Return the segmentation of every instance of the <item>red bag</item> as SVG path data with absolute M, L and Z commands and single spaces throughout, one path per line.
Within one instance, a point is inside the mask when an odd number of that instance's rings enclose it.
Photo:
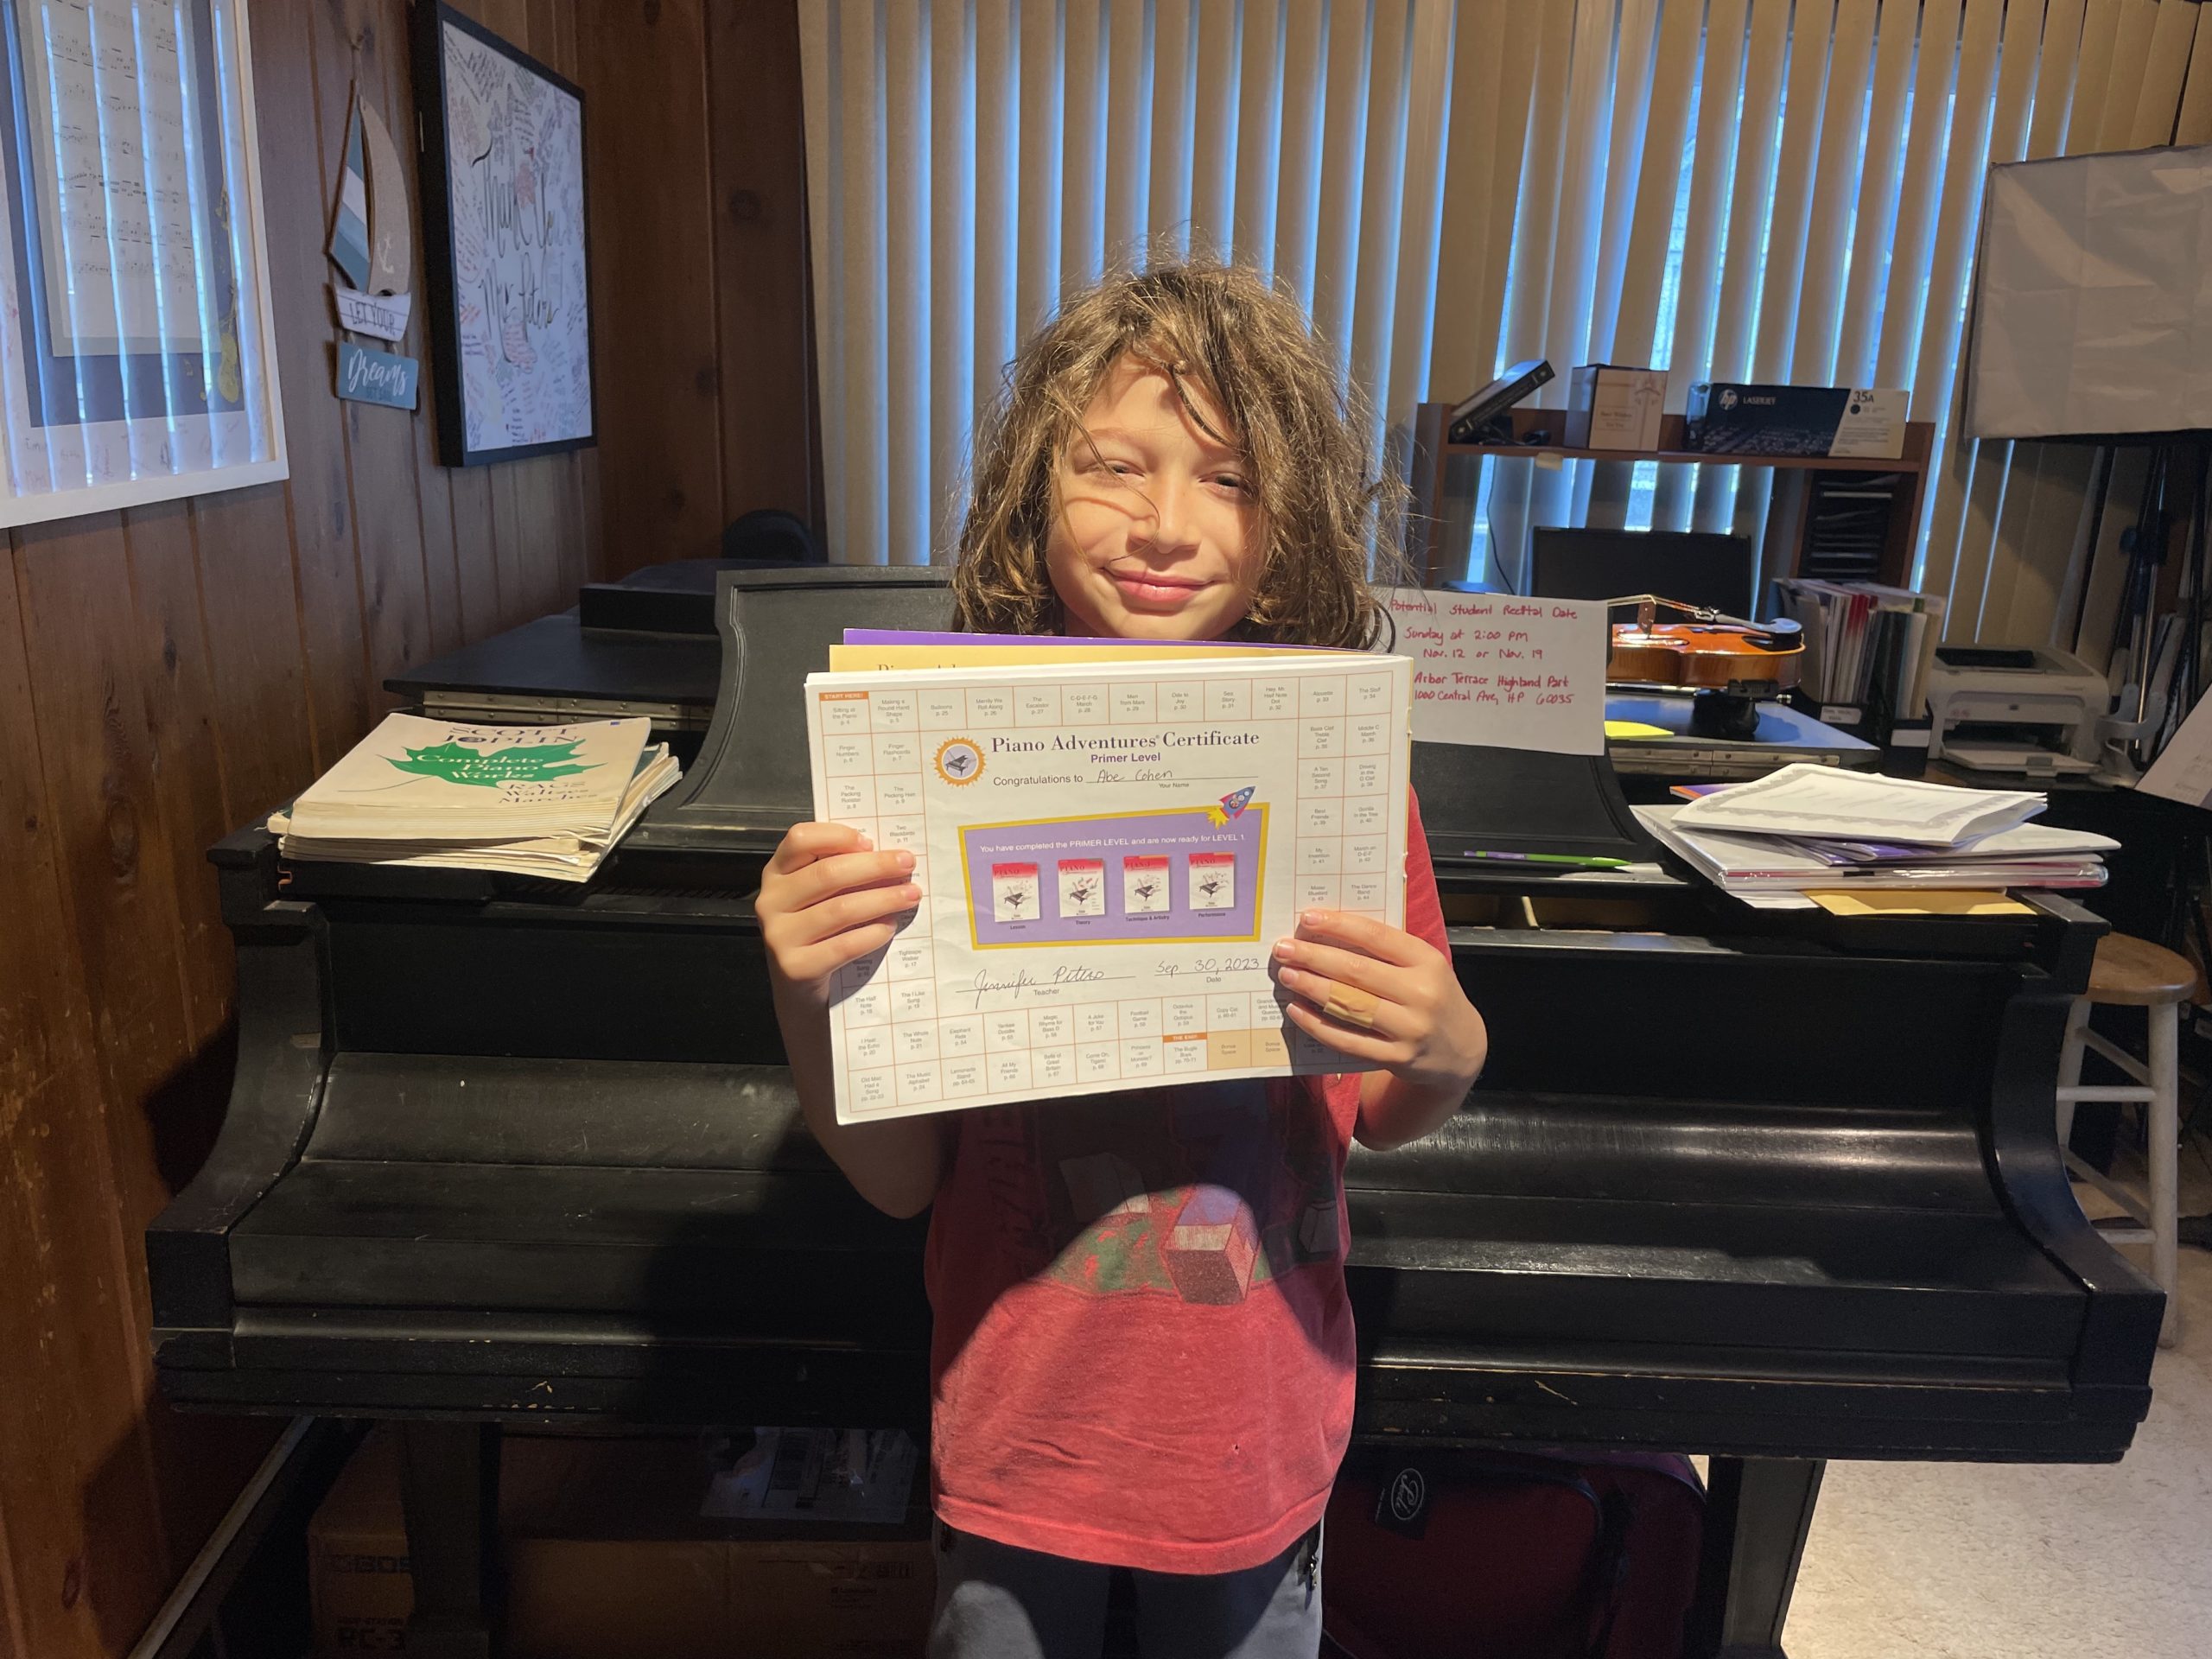
M 1325 1649 L 1349 1659 L 1679 1659 L 1696 1583 L 1705 1496 L 1687 1459 L 1664 1454 L 1623 1453 L 1573 1459 L 1530 1453 L 1356 1448 L 1338 1479 L 1327 1514 L 1323 1578 Z

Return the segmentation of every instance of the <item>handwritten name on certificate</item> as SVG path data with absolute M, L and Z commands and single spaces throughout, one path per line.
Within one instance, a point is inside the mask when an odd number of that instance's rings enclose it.
M 830 1006 L 837 1117 L 849 1122 L 1006 1103 L 1195 1082 L 1361 1069 L 1288 1022 L 1269 967 L 1271 947 L 1307 906 L 1341 908 L 1403 925 L 1412 664 L 1407 658 L 1351 654 L 1289 659 L 1260 652 L 1241 658 L 810 675 L 805 690 L 815 814 L 913 853 L 923 899 L 886 950 L 842 969 Z

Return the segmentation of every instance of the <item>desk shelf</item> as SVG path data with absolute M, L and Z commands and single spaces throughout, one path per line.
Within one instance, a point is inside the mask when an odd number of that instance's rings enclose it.
M 1605 462 L 1768 467 L 1783 475 L 1824 472 L 1897 479 L 1886 543 L 1874 579 L 1893 585 L 1906 585 L 1933 444 L 1932 423 L 1908 422 L 1901 455 L 1896 459 L 1717 454 L 1686 450 L 1682 415 L 1662 415 L 1659 447 L 1647 451 L 1599 450 L 1549 442 L 1517 442 L 1505 444 L 1460 444 L 1445 440 L 1451 405 L 1434 402 L 1417 406 L 1411 485 L 1414 503 L 1414 554 L 1430 586 L 1439 581 L 1440 548 L 1431 529 L 1443 522 L 1445 459 L 1455 456 L 1534 461 L 1544 457 Z M 1800 478 L 1795 488 L 1777 488 L 1769 508 L 1767 577 L 1795 575 L 1802 555 L 1807 493 Z M 1567 410 L 1521 406 L 1507 412 L 1517 441 L 1541 432 L 1563 433 Z M 1777 549 L 1786 550 L 1786 558 L 1774 557 Z

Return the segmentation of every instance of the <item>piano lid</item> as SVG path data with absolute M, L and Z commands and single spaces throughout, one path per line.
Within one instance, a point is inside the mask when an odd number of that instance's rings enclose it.
M 800 694 L 806 675 L 827 669 L 830 645 L 841 642 L 845 628 L 945 629 L 952 614 L 949 570 L 944 567 L 825 566 L 721 572 L 715 610 L 722 650 L 721 683 L 712 724 L 699 755 L 681 784 L 654 805 L 624 844 L 648 852 L 746 849 L 771 843 L 811 814 L 811 788 Z
M 649 811 L 626 845 L 647 853 L 760 847 L 811 812 L 811 793 L 799 691 L 806 674 L 822 670 L 847 628 L 942 629 L 950 625 L 950 573 L 943 568 L 877 566 L 722 571 L 715 610 L 723 647 L 721 681 L 711 730 L 683 782 Z M 1630 812 L 1606 757 L 1552 755 L 1497 748 L 1414 743 L 1413 773 L 1434 856 L 1446 864 L 1462 862 L 1465 849 L 1554 852 L 1641 860 L 1655 855 Z
M 1657 859 L 1657 849 L 1631 813 L 1608 754 L 1575 755 L 1479 746 L 1414 741 L 1412 746 L 1412 778 L 1433 862 L 1442 870 L 1470 865 L 1469 851 L 1551 854 L 1649 861 Z

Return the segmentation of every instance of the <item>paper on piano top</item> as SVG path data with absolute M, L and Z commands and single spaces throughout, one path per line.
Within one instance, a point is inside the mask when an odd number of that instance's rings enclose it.
M 1681 828 L 1802 837 L 1884 841 L 1942 849 L 2014 826 L 2043 811 L 2046 798 L 2037 792 L 1963 788 L 1800 762 L 1787 766 L 1764 777 L 1704 795 L 1674 814 Z
M 1941 849 L 1931 849 L 1926 860 L 1916 863 L 1834 867 L 1784 838 L 1707 830 L 1685 824 L 1686 807 L 1635 805 L 1630 810 L 1654 836 L 1717 886 L 1738 897 L 1774 890 L 1808 891 L 1853 888 L 1983 888 L 2018 887 L 2043 889 L 2083 889 L 2101 887 L 2107 877 L 2104 865 L 2095 855 L 2060 855 L 1980 861 L 1955 858 Z
M 289 815 L 282 810 L 270 815 L 266 827 L 279 837 L 279 853 L 285 858 L 413 867 L 493 870 L 531 878 L 582 882 L 590 879 L 612 848 L 623 838 L 652 802 L 680 779 L 680 768 L 664 742 L 642 751 L 616 817 L 611 824 L 590 833 L 514 836 L 510 824 L 480 838 L 455 839 L 449 833 L 422 839 L 366 834 L 353 838 L 306 836 L 296 832 Z
M 1412 734 L 1417 741 L 1588 755 L 1605 752 L 1605 702 L 1608 636 L 1604 603 L 1396 588 L 1382 591 L 1396 630 L 1395 651 L 1414 659 Z
M 1812 892 L 1807 896 L 1821 908 L 1838 916 L 1940 915 L 1960 916 L 2024 916 L 2035 914 L 2031 907 L 2009 897 L 2003 891 L 1957 890 L 1931 891 L 1916 889 L 1903 892 L 1878 889 L 1861 892 Z
M 289 813 L 290 833 L 315 839 L 377 838 L 469 841 L 553 836 L 603 838 L 620 815 L 650 735 L 650 721 L 641 718 L 532 726 L 452 722 L 393 713 L 296 800 Z
M 1347 908 L 1402 926 L 1409 769 L 1409 663 L 1363 653 L 1320 659 L 1255 652 L 1228 658 L 810 675 L 805 690 L 816 816 L 861 828 L 880 847 L 912 850 L 924 901 L 886 950 L 842 971 L 830 1008 L 837 1114 L 842 1122 L 1182 1083 L 1361 1069 L 1288 1022 L 1268 966 L 1270 949 L 1306 905 Z
M 1936 859 L 1950 861 L 2034 861 L 2073 856 L 2101 855 L 2120 849 L 2119 841 L 2093 832 L 2044 825 L 2031 821 L 1941 849 L 1897 843 L 1799 837 L 1788 838 L 1789 844 L 1831 866 L 1841 868 L 1878 868 L 1902 863 L 1925 863 Z

